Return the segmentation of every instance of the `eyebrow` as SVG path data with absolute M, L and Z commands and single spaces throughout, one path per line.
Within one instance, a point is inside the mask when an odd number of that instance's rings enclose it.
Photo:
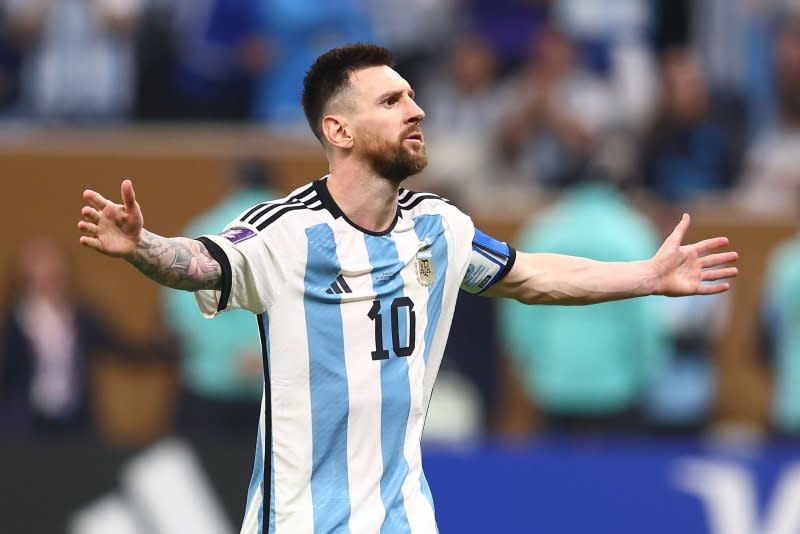
M 388 91 L 384 93 L 379 96 L 378 101 L 381 102 L 390 97 L 394 97 L 401 96 L 407 90 L 409 95 L 412 100 L 415 98 L 416 94 L 414 90 L 410 88 L 399 90 L 394 90 Z

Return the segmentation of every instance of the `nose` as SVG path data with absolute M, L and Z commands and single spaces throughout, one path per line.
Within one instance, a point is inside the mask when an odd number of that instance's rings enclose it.
M 423 109 L 413 100 L 409 99 L 410 105 L 410 116 L 408 120 L 409 123 L 419 123 L 424 119 L 426 115 Z

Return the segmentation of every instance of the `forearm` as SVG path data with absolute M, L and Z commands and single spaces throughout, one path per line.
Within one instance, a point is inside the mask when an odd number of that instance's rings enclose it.
M 656 277 L 649 261 L 621 262 L 601 262 L 579 257 L 542 253 L 532 254 L 518 253 L 519 271 L 506 283 L 509 296 L 528 304 L 582 305 L 647 295 L 654 293 Z
M 148 277 L 162 285 L 173 288 L 194 291 L 204 289 L 220 289 L 222 277 L 220 265 L 210 254 L 201 242 L 183 237 L 166 238 L 143 229 L 141 238 L 133 253 L 126 260 Z

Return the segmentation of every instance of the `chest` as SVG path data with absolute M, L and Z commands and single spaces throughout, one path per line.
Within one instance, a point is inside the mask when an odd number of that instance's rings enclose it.
M 305 300 L 344 306 L 352 302 L 369 300 L 374 301 L 405 296 L 425 301 L 432 288 L 445 280 L 448 257 L 448 237 L 439 219 L 433 218 L 419 221 L 400 230 L 384 235 L 370 235 L 347 228 L 342 229 L 328 224 L 315 225 L 304 230 L 303 235 L 295 237 L 305 261 L 295 267 L 295 290 L 301 292 Z

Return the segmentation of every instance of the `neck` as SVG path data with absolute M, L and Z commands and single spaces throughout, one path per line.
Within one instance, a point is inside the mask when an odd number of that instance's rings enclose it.
M 344 165 L 338 165 L 331 169 L 327 184 L 330 195 L 349 220 L 361 227 L 372 232 L 382 232 L 388 229 L 393 222 L 396 214 L 399 185 L 362 168 L 348 167 Z

